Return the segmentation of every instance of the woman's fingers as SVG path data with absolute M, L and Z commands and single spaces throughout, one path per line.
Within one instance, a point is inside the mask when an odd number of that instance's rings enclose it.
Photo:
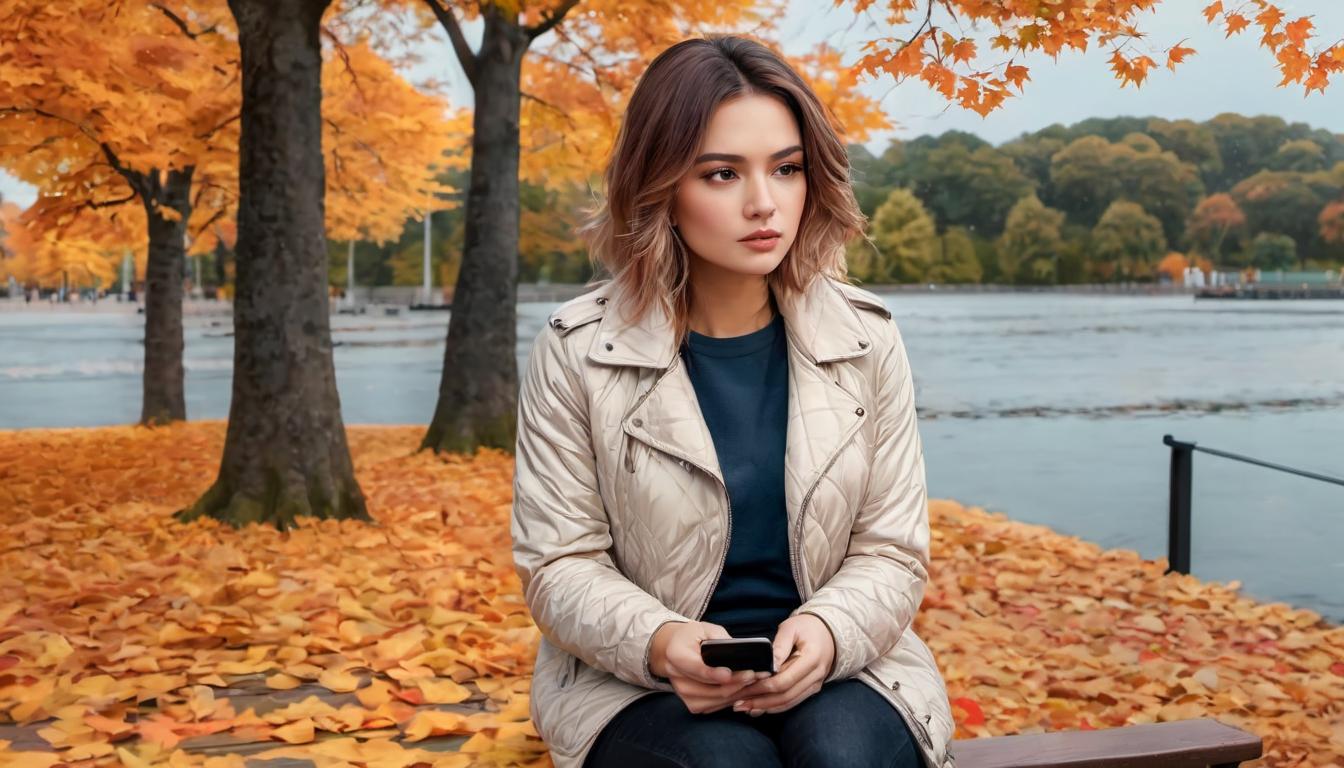
M 814 671 L 819 665 L 819 660 L 816 655 L 803 652 L 786 661 L 776 674 L 756 682 L 741 692 L 743 697 L 753 697 L 778 693 L 793 687 L 803 678 Z
M 689 678 L 672 678 L 673 684 L 678 693 L 692 696 L 707 697 L 725 697 L 736 694 L 754 678 L 754 673 L 746 673 L 748 677 L 736 677 L 727 684 L 708 684 Z
M 824 673 L 813 671 L 794 685 L 776 693 L 741 699 L 742 706 L 734 705 L 734 709 L 752 713 L 776 713 L 791 709 L 804 699 L 820 690 L 825 677 Z

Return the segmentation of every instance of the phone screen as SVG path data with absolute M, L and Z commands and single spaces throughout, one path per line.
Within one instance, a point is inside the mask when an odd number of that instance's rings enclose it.
M 726 667 L 735 671 L 750 670 L 777 673 L 774 663 L 773 643 L 769 638 L 756 637 L 707 640 L 701 642 L 701 653 L 703 662 L 710 667 Z

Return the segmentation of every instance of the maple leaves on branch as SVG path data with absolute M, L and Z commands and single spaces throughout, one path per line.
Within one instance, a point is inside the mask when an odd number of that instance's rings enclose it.
M 983 116 L 997 108 L 1029 79 L 1029 70 L 1018 58 L 1036 51 L 1055 57 L 1066 48 L 1084 51 L 1093 40 L 1098 45 L 1114 45 L 1108 62 L 1122 84 L 1140 85 L 1158 62 L 1146 53 L 1126 53 L 1130 44 L 1145 37 L 1136 20 L 1140 13 L 1155 10 L 1161 0 L 1060 0 L 1050 3 L 1007 3 L 996 0 L 888 0 L 886 21 L 891 24 L 916 23 L 910 37 L 885 37 L 869 41 L 862 47 L 867 53 L 854 65 L 857 72 L 876 76 L 885 73 L 899 80 L 915 76 L 950 100 Z M 1326 89 L 1330 75 L 1344 72 L 1344 39 L 1313 48 L 1314 27 L 1308 15 L 1289 21 L 1282 10 L 1267 0 L 1247 0 L 1227 9 L 1220 0 L 1202 9 L 1209 24 L 1221 23 L 1228 38 L 1254 24 L 1262 28 L 1261 45 L 1271 51 L 1283 76 L 1280 86 L 1300 82 L 1307 92 Z M 992 63 L 980 62 L 981 44 L 961 30 L 986 22 L 995 32 L 988 42 L 988 49 L 1006 54 L 1007 60 Z M 1178 42 L 1164 51 L 1165 66 L 1173 70 L 1196 50 Z M 875 4 L 873 0 L 849 0 L 855 13 L 863 13 Z M 944 15 L 949 23 L 939 23 Z
M 114 4 L 96 0 L 74 0 L 56 4 L 33 0 L 13 0 L 0 6 L 0 25 L 7 30 L 0 52 L 0 166 L 39 190 L 38 200 L 11 227 L 30 229 L 29 244 L 51 243 L 39 254 L 29 247 L 20 277 L 46 282 L 62 273 L 59 242 L 88 244 L 90 248 L 69 252 L 80 267 L 107 279 L 128 247 L 143 261 L 147 215 L 185 223 L 191 253 L 209 252 L 219 238 L 231 243 L 237 197 L 240 59 L 232 19 L 222 0 L 175 0 Z M 323 70 L 324 151 L 327 181 L 327 222 L 332 238 L 386 240 L 399 235 L 406 217 L 449 206 L 439 202 L 449 191 L 435 176 L 455 163 L 450 152 L 465 136 L 463 111 L 451 115 L 443 98 L 419 91 L 376 53 L 367 38 L 392 28 L 391 22 L 343 17 L 337 7 L 323 25 L 328 57 Z M 189 204 L 179 211 L 160 192 L 173 172 L 187 176 Z

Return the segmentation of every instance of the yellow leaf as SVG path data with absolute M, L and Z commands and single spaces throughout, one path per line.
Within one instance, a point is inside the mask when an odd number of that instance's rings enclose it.
M 324 670 L 318 677 L 319 684 L 334 692 L 344 693 L 355 691 L 359 686 L 360 678 L 348 672 L 352 665 L 343 665 L 342 667 Z
M 412 742 L 422 740 L 431 736 L 436 736 L 451 733 L 461 733 L 465 731 L 466 718 L 461 714 L 437 710 L 418 711 L 404 729 L 404 740 Z
M 466 700 L 471 697 L 471 692 L 466 688 L 451 680 L 444 679 L 417 680 L 417 685 L 424 694 L 425 702 L 435 704 L 455 704 Z
M 290 690 L 299 686 L 303 683 L 300 679 L 284 673 L 277 673 L 266 678 L 266 683 L 267 687 L 275 690 Z
M 293 744 L 308 743 L 313 741 L 315 735 L 314 724 L 312 718 L 305 718 L 276 729 L 272 733 L 273 737 Z

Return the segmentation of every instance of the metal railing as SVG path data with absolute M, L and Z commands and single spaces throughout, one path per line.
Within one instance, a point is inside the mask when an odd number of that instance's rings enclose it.
M 1193 453 L 1198 451 L 1313 479 L 1344 486 L 1344 479 L 1282 465 L 1237 454 L 1199 446 L 1195 443 L 1176 440 L 1168 433 L 1163 438 L 1164 445 L 1171 446 L 1168 556 L 1169 564 L 1167 571 L 1190 574 L 1191 529 L 1191 505 Z

